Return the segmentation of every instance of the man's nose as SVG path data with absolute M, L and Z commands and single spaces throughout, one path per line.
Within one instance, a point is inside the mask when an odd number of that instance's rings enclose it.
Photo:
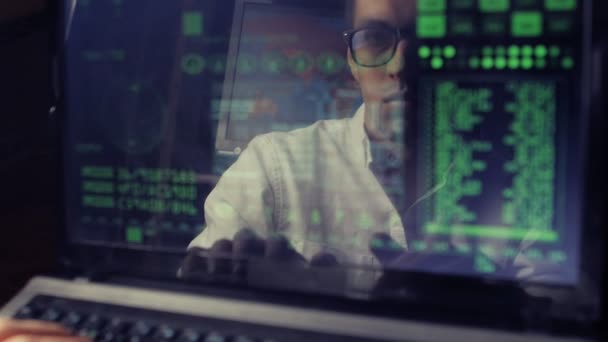
M 407 42 L 404 40 L 400 40 L 397 45 L 395 53 L 393 57 L 387 65 L 387 71 L 388 75 L 392 78 L 396 78 L 401 77 L 405 67 L 405 55 L 407 46 Z

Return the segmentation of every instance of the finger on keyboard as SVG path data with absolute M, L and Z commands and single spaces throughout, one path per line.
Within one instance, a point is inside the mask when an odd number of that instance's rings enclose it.
M 12 320 L 0 319 L 0 342 L 10 341 L 15 342 L 12 340 L 22 341 L 39 340 L 44 337 L 55 338 L 70 338 L 70 341 L 87 341 L 80 338 L 75 338 L 70 336 L 70 331 L 59 325 L 42 321 L 26 320 Z

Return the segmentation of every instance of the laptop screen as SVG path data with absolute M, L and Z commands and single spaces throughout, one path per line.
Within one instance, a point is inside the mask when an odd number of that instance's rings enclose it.
M 382 268 L 485 278 L 573 285 L 578 283 L 587 114 L 585 64 L 589 53 L 584 0 L 556 1 L 358 1 L 161 1 L 79 0 L 66 7 L 65 94 L 65 172 L 66 214 L 70 241 L 77 243 L 160 253 L 236 246 L 234 238 L 245 236 L 263 244 L 251 256 L 271 255 L 266 241 L 280 241 L 303 263 L 321 260 L 350 267 Z

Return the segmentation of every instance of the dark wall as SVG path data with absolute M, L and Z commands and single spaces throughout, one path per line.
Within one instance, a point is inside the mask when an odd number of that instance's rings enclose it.
M 51 38 L 54 25 L 50 9 L 45 6 L 45 1 L 8 0 L 0 2 L 0 202 L 0 304 L 4 302 L 34 274 L 50 270 L 53 266 L 53 257 L 57 227 L 57 214 L 56 191 L 57 167 L 56 143 L 48 122 L 48 109 L 52 101 L 50 84 Z
M 8 22 L 17 19 L 22 18 L 36 12 L 44 11 L 47 6 L 47 0 L 5 0 L 0 3 L 0 23 Z

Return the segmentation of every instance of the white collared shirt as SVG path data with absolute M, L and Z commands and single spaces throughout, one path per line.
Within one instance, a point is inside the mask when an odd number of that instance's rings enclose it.
M 364 128 L 364 106 L 360 106 L 353 118 L 348 119 L 319 121 L 308 127 L 284 133 L 276 132 L 262 135 L 253 139 L 235 162 L 223 175 L 214 189 L 207 198 L 204 207 L 206 227 L 202 233 L 191 242 L 189 248 L 194 246 L 208 248 L 216 241 L 222 239 L 232 239 L 237 232 L 244 228 L 251 228 L 263 238 L 278 232 L 289 239 L 295 249 L 305 257 L 310 258 L 320 252 L 332 253 L 342 263 L 361 265 L 378 265 L 369 248 L 371 236 L 377 232 L 387 233 L 403 247 L 407 248 L 405 231 L 397 211 L 369 168 L 372 160 L 367 135 Z

